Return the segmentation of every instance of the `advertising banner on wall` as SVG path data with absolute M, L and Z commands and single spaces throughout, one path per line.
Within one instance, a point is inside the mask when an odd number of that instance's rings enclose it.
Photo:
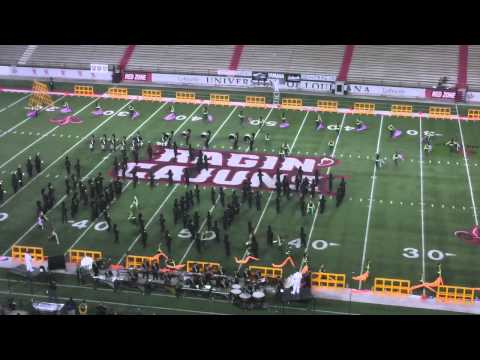
M 151 82 L 152 80 L 152 73 L 148 72 L 128 71 L 127 71 L 123 73 L 123 80 L 126 81 L 132 81 L 147 82 Z
M 389 97 L 404 98 L 426 99 L 425 89 L 421 88 L 412 88 L 394 87 L 384 86 L 370 85 L 352 84 L 347 85 L 348 94 L 354 95 L 371 96 Z
M 455 99 L 456 93 L 456 89 L 446 89 L 442 90 L 434 89 L 425 89 L 426 98 L 429 99 L 434 99 L 449 100 L 454 101 Z
M 103 72 L 99 73 L 88 70 L 63 69 L 47 68 L 25 67 L 5 66 L 0 66 L 0 76 L 28 77 L 33 78 L 49 78 L 51 77 L 57 79 L 90 80 L 102 80 L 111 81 L 112 77 L 112 72 L 110 71 L 105 73 Z
M 93 73 L 108 73 L 108 64 L 90 64 L 90 71 Z
M 468 91 L 466 94 L 466 102 L 473 103 L 480 103 L 480 92 L 476 92 Z
M 251 78 L 231 76 L 219 76 L 197 75 L 160 74 L 152 74 L 152 82 L 160 84 L 172 85 L 189 86 L 223 87 L 228 88 L 271 88 L 272 84 L 267 80 L 265 83 L 256 81 Z M 306 91 L 320 93 L 330 92 L 332 85 L 333 84 L 328 82 L 306 81 L 294 82 L 289 81 L 279 84 L 279 91 L 285 91 L 289 90 Z

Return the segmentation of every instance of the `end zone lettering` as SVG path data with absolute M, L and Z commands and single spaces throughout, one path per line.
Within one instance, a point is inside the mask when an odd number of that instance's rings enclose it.
M 252 188 L 259 188 L 258 170 L 262 170 L 263 176 L 263 189 L 275 190 L 277 168 L 281 174 L 281 180 L 286 176 L 293 190 L 298 167 L 302 167 L 305 177 L 311 180 L 315 178 L 315 171 L 319 170 L 319 177 L 322 181 L 321 185 L 317 187 L 316 192 L 326 192 L 325 181 L 329 177 L 322 173 L 322 168 L 338 165 L 338 160 L 326 156 L 318 157 L 294 156 L 287 156 L 283 159 L 275 155 L 268 155 L 257 153 L 244 153 L 224 151 L 202 151 L 208 157 L 208 168 L 195 172 L 198 155 L 190 162 L 188 149 L 179 148 L 176 160 L 172 148 L 155 147 L 155 156 L 152 161 L 144 161 L 137 164 L 130 161 L 127 165 L 126 177 L 133 178 L 131 171 L 136 167 L 138 179 L 148 180 L 149 172 L 153 171 L 155 180 L 164 182 L 168 181 L 168 173 L 170 169 L 173 174 L 173 182 L 178 183 L 185 183 L 184 174 L 185 169 L 191 169 L 190 183 L 208 186 L 221 186 L 229 188 L 240 188 L 244 180 L 250 180 Z M 121 169 L 116 176 L 121 177 Z
M 150 82 L 152 78 L 151 73 L 143 72 L 125 72 L 123 76 L 123 80 L 131 81 L 135 81 Z
M 441 90 L 427 89 L 426 92 L 427 97 L 437 99 L 445 99 L 454 100 L 456 95 L 456 91 L 454 90 Z

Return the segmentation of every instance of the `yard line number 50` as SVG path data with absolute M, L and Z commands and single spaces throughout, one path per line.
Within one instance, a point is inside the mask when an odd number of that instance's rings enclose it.
M 427 253 L 428 258 L 434 261 L 439 261 L 443 260 L 445 256 L 443 252 L 439 250 L 435 249 L 431 249 Z M 403 251 L 403 256 L 410 259 L 414 259 L 419 258 L 420 254 L 419 255 L 419 250 L 415 248 L 404 248 Z

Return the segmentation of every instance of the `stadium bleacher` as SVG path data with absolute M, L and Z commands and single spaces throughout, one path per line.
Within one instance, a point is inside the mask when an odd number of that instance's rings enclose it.
M 455 86 L 457 78 L 458 46 L 434 45 L 425 46 L 419 45 L 356 45 L 349 71 L 348 81 L 352 83 L 357 82 L 374 84 L 406 86 L 432 87 L 436 85 L 441 77 L 448 77 L 447 86 Z
M 283 72 L 302 73 L 313 73 L 329 75 L 337 75 L 343 57 L 344 45 L 297 45 L 293 46 L 281 45 L 246 45 L 243 51 L 243 54 L 240 60 L 239 69 L 245 70 Z
M 0 48 L 0 64 L 5 65 L 16 65 L 18 61 L 21 57 L 27 48 L 29 46 L 25 45 L 1 45 Z
M 56 66 L 64 68 L 70 68 L 89 69 L 91 63 L 108 64 L 118 64 L 125 50 L 126 45 L 39 45 L 35 51 L 27 62 L 25 66 L 50 67 Z
M 429 87 L 435 86 L 442 77 L 448 77 L 447 87 L 454 87 L 457 81 L 459 58 L 459 46 L 455 45 L 355 45 L 347 80 L 350 84 L 355 82 L 385 85 Z M 312 73 L 338 76 L 344 55 L 345 45 L 245 45 L 239 61 L 238 70 L 245 70 L 300 73 Z M 200 74 L 214 74 L 219 69 L 228 69 L 235 47 L 234 45 L 136 45 L 126 70 Z M 25 66 L 54 67 L 88 69 L 91 63 L 112 64 L 119 64 L 128 45 L 38 45 L 26 59 Z M 467 83 L 470 89 L 480 89 L 480 45 L 470 45 L 468 49 L 468 72 Z M 19 61 L 27 49 L 28 45 L 0 45 L 0 65 L 20 65 Z
M 146 70 L 158 72 L 197 73 L 215 73 L 219 69 L 228 69 L 234 46 L 228 45 L 137 45 L 133 54 L 127 67 L 128 70 Z

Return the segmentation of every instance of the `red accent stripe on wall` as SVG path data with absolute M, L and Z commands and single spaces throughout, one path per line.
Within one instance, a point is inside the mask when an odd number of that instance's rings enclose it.
M 337 78 L 338 81 L 347 81 L 350 65 L 353 57 L 354 45 L 346 45 L 344 51 L 343 61 L 342 62 Z
M 458 68 L 457 71 L 458 71 L 457 76 L 457 88 L 461 89 L 466 87 L 467 83 L 468 58 L 468 52 L 469 48 L 468 45 L 460 45 L 459 48 Z
M 235 45 L 235 46 L 231 59 L 230 63 L 229 70 L 237 70 L 239 65 L 240 61 L 245 45 Z
M 128 64 L 136 46 L 137 45 L 128 45 L 124 52 L 124 53 L 120 61 L 119 67 L 121 71 L 125 70 L 125 69 Z

